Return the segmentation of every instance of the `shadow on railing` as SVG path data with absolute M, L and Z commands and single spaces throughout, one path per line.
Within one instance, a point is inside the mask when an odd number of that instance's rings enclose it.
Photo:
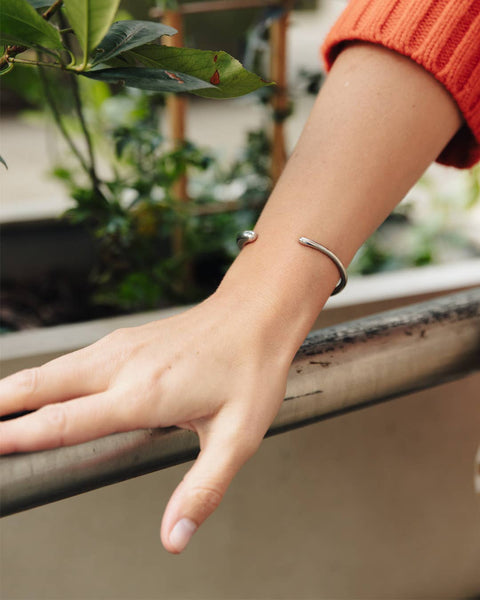
M 268 433 L 272 435 L 362 407 L 465 376 L 480 367 L 480 287 L 472 290 L 352 321 L 312 333 L 303 344 L 291 367 L 285 400 Z M 81 445 L 33 453 L 6 456 L 0 459 L 0 509 L 3 516 L 44 504 L 193 459 L 198 452 L 197 436 L 191 432 L 172 428 L 161 430 L 143 430 L 113 435 Z

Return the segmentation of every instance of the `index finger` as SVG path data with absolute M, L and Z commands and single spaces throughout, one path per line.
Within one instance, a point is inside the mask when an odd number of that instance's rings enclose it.
M 42 450 L 63 446 L 75 445 L 117 432 L 135 428 L 135 423 L 129 423 L 125 417 L 126 412 L 121 409 L 122 399 L 117 391 L 110 391 L 45 406 L 36 411 L 26 415 L 0 423 L 0 454 L 4 454 Z
M 0 415 L 6 415 L 17 412 L 37 409 L 47 404 L 62 401 L 103 391 L 107 384 L 105 370 L 93 351 L 88 347 L 60 357 L 48 362 L 42 366 L 23 370 L 6 377 L 0 381 Z

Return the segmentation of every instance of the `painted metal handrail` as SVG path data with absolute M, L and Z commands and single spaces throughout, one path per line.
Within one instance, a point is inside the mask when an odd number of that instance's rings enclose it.
M 267 435 L 276 434 L 374 403 L 382 402 L 411 392 L 462 377 L 480 368 L 480 287 L 471 290 L 338 325 L 312 333 L 299 350 L 290 370 L 285 400 Z M 193 459 L 198 452 L 197 438 L 192 432 L 170 428 L 161 430 L 143 430 L 113 435 L 80 445 L 33 453 L 5 456 L 0 459 L 0 506 L 2 515 L 7 515 L 117 482 Z

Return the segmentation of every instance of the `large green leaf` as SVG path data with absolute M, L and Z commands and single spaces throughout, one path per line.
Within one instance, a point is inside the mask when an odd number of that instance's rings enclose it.
M 0 0 L 0 39 L 2 43 L 11 44 L 15 44 L 30 47 L 41 47 L 55 49 L 63 48 L 59 32 L 50 24 L 44 20 L 26 0 Z
M 65 10 L 71 26 L 78 38 L 82 49 L 84 53 L 84 65 L 86 65 L 88 56 L 92 50 L 96 47 L 106 34 L 112 22 L 117 11 L 120 0 L 64 0 Z
M 212 85 L 200 79 L 187 74 L 156 68 L 127 67 L 125 68 L 117 68 L 94 70 L 80 73 L 87 77 L 111 83 L 119 83 L 129 87 L 133 87 L 151 91 L 164 92 L 191 92 L 200 88 L 213 87 Z
M 114 23 L 98 46 L 96 53 L 93 59 L 92 65 L 98 64 L 114 57 L 120 53 L 155 40 L 164 35 L 172 35 L 176 33 L 176 30 L 168 26 L 158 23 L 148 21 L 130 20 L 125 20 Z
M 211 84 L 208 88 L 193 92 L 197 95 L 214 98 L 226 98 L 244 95 L 272 83 L 266 82 L 256 75 L 246 70 L 240 62 L 225 52 L 206 51 L 194 49 L 170 47 L 150 44 L 146 44 L 120 55 L 117 59 L 123 59 L 130 64 L 137 62 L 147 67 L 156 67 L 188 74 Z

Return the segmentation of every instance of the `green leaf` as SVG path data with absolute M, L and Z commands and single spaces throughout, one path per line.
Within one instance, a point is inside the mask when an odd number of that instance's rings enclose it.
M 213 86 L 200 79 L 187 74 L 155 68 L 127 67 L 125 68 L 118 68 L 94 70 L 87 72 L 83 72 L 80 74 L 86 77 L 103 81 L 110 83 L 120 83 L 129 87 L 133 87 L 151 91 L 164 92 L 172 92 L 174 93 L 191 91 Z
M 132 20 L 124 20 L 116 22 L 112 25 L 96 50 L 92 65 L 98 64 L 114 57 L 120 53 L 155 40 L 164 35 L 173 35 L 178 32 L 174 29 L 163 24 L 146 21 Z
M 71 26 L 78 38 L 84 54 L 84 59 L 83 66 L 86 65 L 88 57 L 92 50 L 96 47 L 106 34 L 112 22 L 117 11 L 120 0 L 65 0 L 64 3 L 66 13 Z
M 272 83 L 266 82 L 256 75 L 246 70 L 239 61 L 223 51 L 216 52 L 185 48 L 170 47 L 148 44 L 122 54 L 118 58 L 123 58 L 128 62 L 137 62 L 149 67 L 157 67 L 191 75 L 211 84 L 208 88 L 193 92 L 200 96 L 215 98 L 229 98 L 244 95 Z
M 7 170 L 8 170 L 8 166 L 6 162 L 0 154 L 0 163 L 4 165 Z
M 41 47 L 55 49 L 63 48 L 59 32 L 53 26 L 43 19 L 29 3 L 25 0 L 0 0 L 0 13 L 1 17 L 0 32 L 0 39 L 2 43 L 20 45 L 30 47 Z

